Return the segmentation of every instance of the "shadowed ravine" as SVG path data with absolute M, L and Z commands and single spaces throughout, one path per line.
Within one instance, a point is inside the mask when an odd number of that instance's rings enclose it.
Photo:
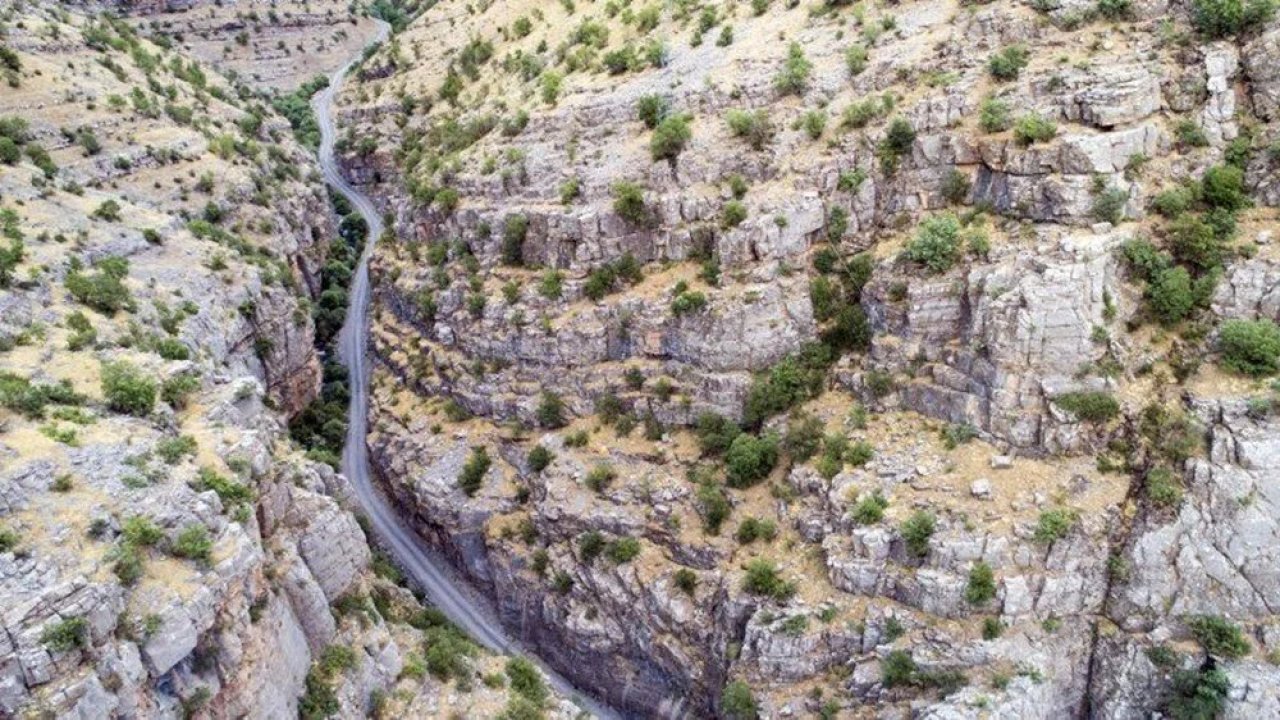
M 342 457 L 342 469 L 381 547 L 385 548 L 429 600 L 475 640 L 497 653 L 522 654 L 521 645 L 509 636 L 495 617 L 489 602 L 457 576 L 444 559 L 423 544 L 415 533 L 404 523 L 382 493 L 375 487 L 366 445 L 369 376 L 367 361 L 368 313 L 370 298 L 368 258 L 384 227 L 382 218 L 372 200 L 354 188 L 340 173 L 334 154 L 336 130 L 331 106 L 345 75 L 359 60 L 354 59 L 331 76 L 329 86 L 315 95 L 312 102 L 322 134 L 318 157 L 327 183 L 345 196 L 368 224 L 368 240 L 352 279 L 347 320 L 338 337 L 341 360 L 348 366 L 351 379 L 347 437 Z M 584 708 L 599 718 L 619 718 L 618 713 L 582 696 L 567 680 L 540 662 L 556 691 L 573 698 Z M 382 22 L 376 43 L 385 39 L 389 28 Z

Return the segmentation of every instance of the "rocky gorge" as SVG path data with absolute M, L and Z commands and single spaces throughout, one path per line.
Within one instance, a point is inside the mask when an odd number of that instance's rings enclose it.
M 1275 713 L 1274 517 L 1273 376 L 1280 347 L 1271 297 L 1277 136 L 1268 98 L 1275 12 L 1258 2 L 1250 27 L 1222 20 L 1220 3 L 1104 3 L 476 3 L 441 2 L 426 9 L 368 60 L 343 95 L 346 173 L 394 220 L 373 258 L 371 460 L 422 536 L 495 601 L 504 624 L 554 666 L 626 712 L 641 717 L 1264 717 Z
M 1280 715 L 1277 492 L 1280 463 L 1277 57 L 1280 26 L 1268 0 L 949 2 L 623 0 L 376 2 L 281 2 L 261 7 L 199 2 L 6 6 L 0 51 L 0 435 L 0 717 L 579 717 L 597 712 L 637 718 L 1254 718 Z M 339 88 L 325 75 L 352 61 Z M 598 700 L 575 706 L 571 684 Z

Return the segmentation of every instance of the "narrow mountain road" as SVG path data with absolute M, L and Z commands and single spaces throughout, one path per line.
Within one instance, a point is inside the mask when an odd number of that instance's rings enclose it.
M 491 604 L 455 573 L 447 561 L 422 543 L 419 537 L 408 527 L 374 483 L 366 445 L 370 369 L 367 363 L 368 313 L 370 298 L 368 257 L 384 229 L 383 218 L 370 198 L 355 189 L 342 175 L 335 160 L 336 130 L 332 106 L 345 75 L 358 61 L 358 57 L 331 75 L 329 86 L 315 95 L 312 102 L 322 134 L 318 157 L 326 182 L 345 196 L 368 224 L 369 235 L 349 290 L 350 303 L 345 324 L 338 337 L 340 355 L 350 374 L 349 425 L 341 465 L 380 545 L 386 549 L 430 601 L 476 641 L 502 654 L 522 654 L 521 646 L 509 636 L 494 615 Z M 620 718 L 617 713 L 583 697 L 567 680 L 540 663 L 558 692 L 577 701 L 579 705 L 599 718 Z M 390 27 L 382 22 L 374 42 L 385 41 Z

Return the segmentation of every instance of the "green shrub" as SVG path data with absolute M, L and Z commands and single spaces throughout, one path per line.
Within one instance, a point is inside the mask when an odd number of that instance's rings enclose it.
M 636 184 L 628 181 L 618 181 L 612 185 L 613 205 L 614 212 L 631 224 L 639 226 L 649 225 L 653 220 L 651 212 L 645 202 L 643 188 Z
M 732 134 L 737 137 L 744 139 L 753 149 L 760 150 L 772 140 L 774 133 L 774 127 L 766 110 L 760 109 L 753 112 L 735 109 L 730 109 L 724 118 Z
M 1213 720 L 1221 716 L 1230 688 L 1230 682 L 1226 674 L 1219 668 L 1207 669 L 1202 668 L 1194 670 L 1179 670 L 1174 673 L 1171 693 L 1164 708 L 1171 720 Z
M 89 639 L 89 627 L 86 619 L 79 617 L 71 617 L 46 625 L 41 635 L 41 642 L 53 652 L 65 652 L 73 649 L 87 647 Z
M 527 462 L 531 471 L 535 473 L 539 473 L 550 465 L 554 459 L 554 453 L 543 445 L 536 445 L 528 454 Z
M 1033 538 L 1038 542 L 1044 544 L 1049 544 L 1066 536 L 1078 522 L 1079 517 L 1075 510 L 1060 508 L 1045 511 L 1040 514 Z
M 637 102 L 637 115 L 641 122 L 649 129 L 655 129 L 668 115 L 670 111 L 670 102 L 666 97 L 656 94 L 649 94 L 641 97 Z
M 164 462 L 170 465 L 174 465 L 186 456 L 194 457 L 198 449 L 197 442 L 194 437 L 187 435 L 180 435 L 175 437 L 164 438 L 156 443 L 155 452 Z
M 980 105 L 979 124 L 983 132 L 992 133 L 1002 132 L 1009 129 L 1013 124 L 1010 107 L 1007 102 L 994 98 L 988 98 Z
M 743 589 L 750 594 L 775 598 L 779 600 L 787 600 L 797 592 L 794 583 L 783 580 L 775 564 L 770 560 L 763 558 L 756 558 L 746 564 L 746 574 L 743 581 Z
M 727 469 L 726 481 L 730 487 L 743 488 L 752 486 L 767 476 L 778 463 L 778 439 L 773 435 L 758 437 L 744 433 L 737 436 L 728 448 L 725 458 Z
M 1232 165 L 1217 165 L 1206 170 L 1200 180 L 1201 198 L 1211 208 L 1216 208 L 1234 212 L 1248 208 L 1253 204 L 1247 191 L 1243 168 Z
M 869 54 L 867 49 L 864 45 L 857 44 L 849 47 L 845 52 L 845 61 L 846 67 L 851 77 L 861 74 L 867 67 Z
M 1196 304 L 1196 296 L 1194 284 L 1188 271 L 1180 266 L 1158 270 L 1149 283 L 1145 294 L 1148 305 L 1160 323 L 1167 325 L 1176 324 L 1189 316 Z
M 1102 391 L 1073 391 L 1056 396 L 1053 400 L 1055 404 L 1081 420 L 1093 423 L 1102 423 L 1117 417 L 1120 413 L 1121 408 L 1117 400 L 1109 393 Z
M 1219 336 L 1219 347 L 1222 353 L 1224 364 L 1230 369 L 1239 373 L 1256 377 L 1273 375 L 1280 371 L 1280 329 L 1272 320 L 1262 319 L 1254 321 L 1230 320 L 1222 325 Z
M 727 451 L 734 439 L 741 434 L 741 430 L 737 424 L 730 420 L 714 413 L 702 413 L 697 419 L 695 427 L 695 434 L 697 438 L 703 455 L 720 455 Z
M 900 531 L 909 553 L 915 557 L 922 558 L 928 555 L 930 539 L 936 530 L 936 518 L 931 514 L 924 511 L 917 511 L 901 524 Z
M 749 517 L 741 522 L 735 534 L 735 539 L 741 544 L 749 544 L 758 540 L 771 541 L 777 537 L 777 525 L 772 521 Z
M 1173 508 L 1181 504 L 1182 496 L 1182 488 L 1172 472 L 1168 468 L 1158 467 L 1150 470 L 1147 474 L 1145 484 L 1146 493 L 1149 499 L 1158 506 Z
M 699 312 L 707 306 L 708 300 L 705 294 L 699 291 L 688 290 L 686 289 L 676 294 L 671 303 L 671 312 L 677 317 L 679 317 Z
M 827 124 L 828 118 L 827 114 L 821 110 L 813 110 L 805 112 L 798 123 L 799 126 L 811 140 L 818 140 L 822 135 L 825 130 Z
M 722 210 L 721 217 L 721 223 L 722 227 L 727 229 L 735 227 L 745 221 L 748 215 L 748 211 L 745 205 L 741 202 L 737 200 L 731 200 L 726 202 Z
M 1012 45 L 1004 48 L 989 58 L 988 65 L 988 71 L 993 78 L 1003 81 L 1015 80 L 1030 61 L 1030 52 L 1022 45 Z
M 962 248 L 960 237 L 961 226 L 959 220 L 952 214 L 946 213 L 929 217 L 924 220 L 915 236 L 906 246 L 905 255 L 909 260 L 925 267 L 934 273 L 941 273 L 951 269 L 961 256 Z
M 493 462 L 484 446 L 473 447 L 471 454 L 458 475 L 458 486 L 469 496 L 474 496 L 481 486 L 485 475 Z
M 1096 6 L 1099 14 L 1108 19 L 1115 21 L 1131 19 L 1133 15 L 1132 0 L 1097 0 Z
M 529 222 L 527 217 L 523 214 L 513 214 L 507 216 L 504 221 L 502 251 L 502 260 L 506 265 L 519 266 L 524 264 L 524 244 L 527 237 Z
M 1212 226 L 1194 214 L 1184 213 L 1169 224 L 1167 231 L 1173 256 L 1179 261 L 1201 271 L 1209 270 L 1222 264 L 1227 250 Z
M 1123 219 L 1125 208 L 1128 201 L 1128 193 L 1120 188 L 1110 187 L 1095 193 L 1091 210 L 1092 217 L 1101 222 L 1107 222 L 1117 226 Z
M 1187 619 L 1187 625 L 1196 639 L 1208 653 L 1220 658 L 1233 659 L 1244 657 L 1251 652 L 1251 646 L 1239 627 L 1222 617 L 1210 615 L 1199 615 Z
M 1057 128 L 1054 122 L 1037 114 L 1032 113 L 1020 117 L 1014 127 L 1014 135 L 1015 141 L 1024 146 L 1028 146 L 1038 142 L 1044 142 L 1053 138 L 1056 134 Z
M 606 553 L 610 560 L 617 564 L 621 564 L 629 562 L 639 555 L 641 548 L 639 541 L 635 538 L 628 537 L 624 537 L 609 543 Z
M 941 195 L 951 204 L 960 204 L 967 198 L 972 184 L 967 174 L 952 167 L 944 178 L 941 188 Z
M 584 481 L 586 486 L 598 494 L 602 494 L 617 477 L 616 471 L 610 466 L 606 464 L 600 464 L 593 467 L 588 473 Z
M 185 528 L 176 538 L 171 550 L 175 556 L 194 560 L 206 561 L 210 558 L 213 542 L 209 536 L 207 528 L 202 524 L 194 524 Z
M 542 427 L 551 428 L 561 428 L 567 423 L 564 415 L 565 407 L 563 400 L 557 393 L 543 390 L 537 410 L 537 420 Z
M 144 416 L 150 413 L 154 405 L 157 393 L 157 387 L 155 382 L 143 375 L 141 370 L 123 360 L 118 362 L 103 363 L 101 367 L 101 388 L 109 408 L 115 411 L 140 416 Z
M 1197 31 L 1212 38 L 1223 38 L 1239 34 L 1266 24 L 1275 14 L 1275 0 L 1193 0 L 1192 13 L 1192 22 Z
M 689 123 L 690 118 L 686 115 L 679 114 L 668 116 L 661 120 L 654 129 L 650 144 L 651 156 L 654 161 L 665 159 L 673 161 L 678 157 L 692 137 L 692 130 Z
M 724 687 L 721 697 L 721 711 L 726 720 L 756 720 L 759 716 L 758 706 L 753 696 L 750 686 L 740 680 L 735 680 Z
M 698 576 L 694 571 L 688 568 L 680 568 L 673 574 L 673 585 L 692 598 L 696 589 L 698 581 Z
M 980 561 L 973 566 L 969 572 L 968 581 L 965 592 L 965 599 L 971 604 L 977 605 L 985 603 L 994 598 L 996 593 L 996 584 L 993 569 L 986 563 Z
M 793 41 L 788 48 L 788 53 L 781 69 L 773 82 L 779 92 L 784 94 L 802 95 L 808 87 L 809 79 L 813 66 L 811 62 L 807 59 L 800 44 Z
M 748 392 L 744 410 L 744 420 L 750 427 L 756 427 L 767 418 L 785 411 L 797 404 L 817 395 L 822 389 L 825 380 L 827 368 L 832 360 L 828 348 L 817 347 L 807 349 L 776 364 L 767 372 L 756 375 Z
M 106 315 L 111 315 L 121 310 L 133 310 L 134 304 L 130 291 L 122 282 L 128 271 L 128 261 L 122 258 L 105 258 L 96 264 L 98 271 L 89 275 L 78 269 L 74 269 L 66 275 L 64 282 L 66 288 L 75 300 Z
M 514 692 L 533 703 L 540 705 L 546 701 L 550 694 L 541 674 L 535 665 L 525 657 L 512 657 L 506 662 L 505 671 L 511 688 Z
M 871 493 L 862 496 L 852 512 L 853 521 L 860 525 L 870 525 L 881 521 L 890 502 L 877 490 Z
M 709 479 L 699 482 L 696 496 L 698 510 L 703 522 L 704 531 L 710 535 L 718 535 L 723 522 L 728 518 L 732 511 L 732 507 L 722 488 Z
M 908 652 L 900 650 L 895 650 L 888 653 L 880 662 L 882 682 L 885 688 L 892 688 L 915 684 L 918 667 Z
M 1166 218 L 1175 218 L 1188 210 L 1194 205 L 1198 198 L 1197 188 L 1185 186 L 1179 186 L 1159 193 L 1152 201 L 1152 206 L 1155 211 Z
M 901 117 L 895 117 L 889 124 L 885 136 L 877 146 L 877 154 L 880 160 L 883 172 L 894 173 L 900 162 L 901 158 L 909 154 L 915 142 L 916 132 L 908 120 Z

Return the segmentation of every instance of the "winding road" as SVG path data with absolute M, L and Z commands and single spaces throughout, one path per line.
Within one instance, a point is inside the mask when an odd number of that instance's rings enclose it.
M 370 369 L 367 363 L 368 313 L 370 298 L 368 259 L 384 228 L 383 218 L 370 198 L 354 188 L 340 172 L 335 157 L 336 128 L 332 106 L 346 73 L 360 61 L 357 57 L 331 75 L 329 86 L 316 94 L 311 101 L 323 136 L 317 156 L 326 182 L 345 196 L 368 224 L 368 238 L 349 290 L 350 303 L 345 324 L 338 337 L 340 357 L 350 372 L 349 424 L 341 465 L 378 541 L 434 605 L 475 640 L 498 654 L 524 654 L 519 643 L 507 634 L 487 601 L 455 573 L 448 561 L 422 543 L 402 519 L 374 483 L 366 445 Z M 567 680 L 539 661 L 554 688 L 597 717 L 610 720 L 621 715 L 583 696 Z M 375 44 L 386 40 L 390 27 L 380 22 Z

